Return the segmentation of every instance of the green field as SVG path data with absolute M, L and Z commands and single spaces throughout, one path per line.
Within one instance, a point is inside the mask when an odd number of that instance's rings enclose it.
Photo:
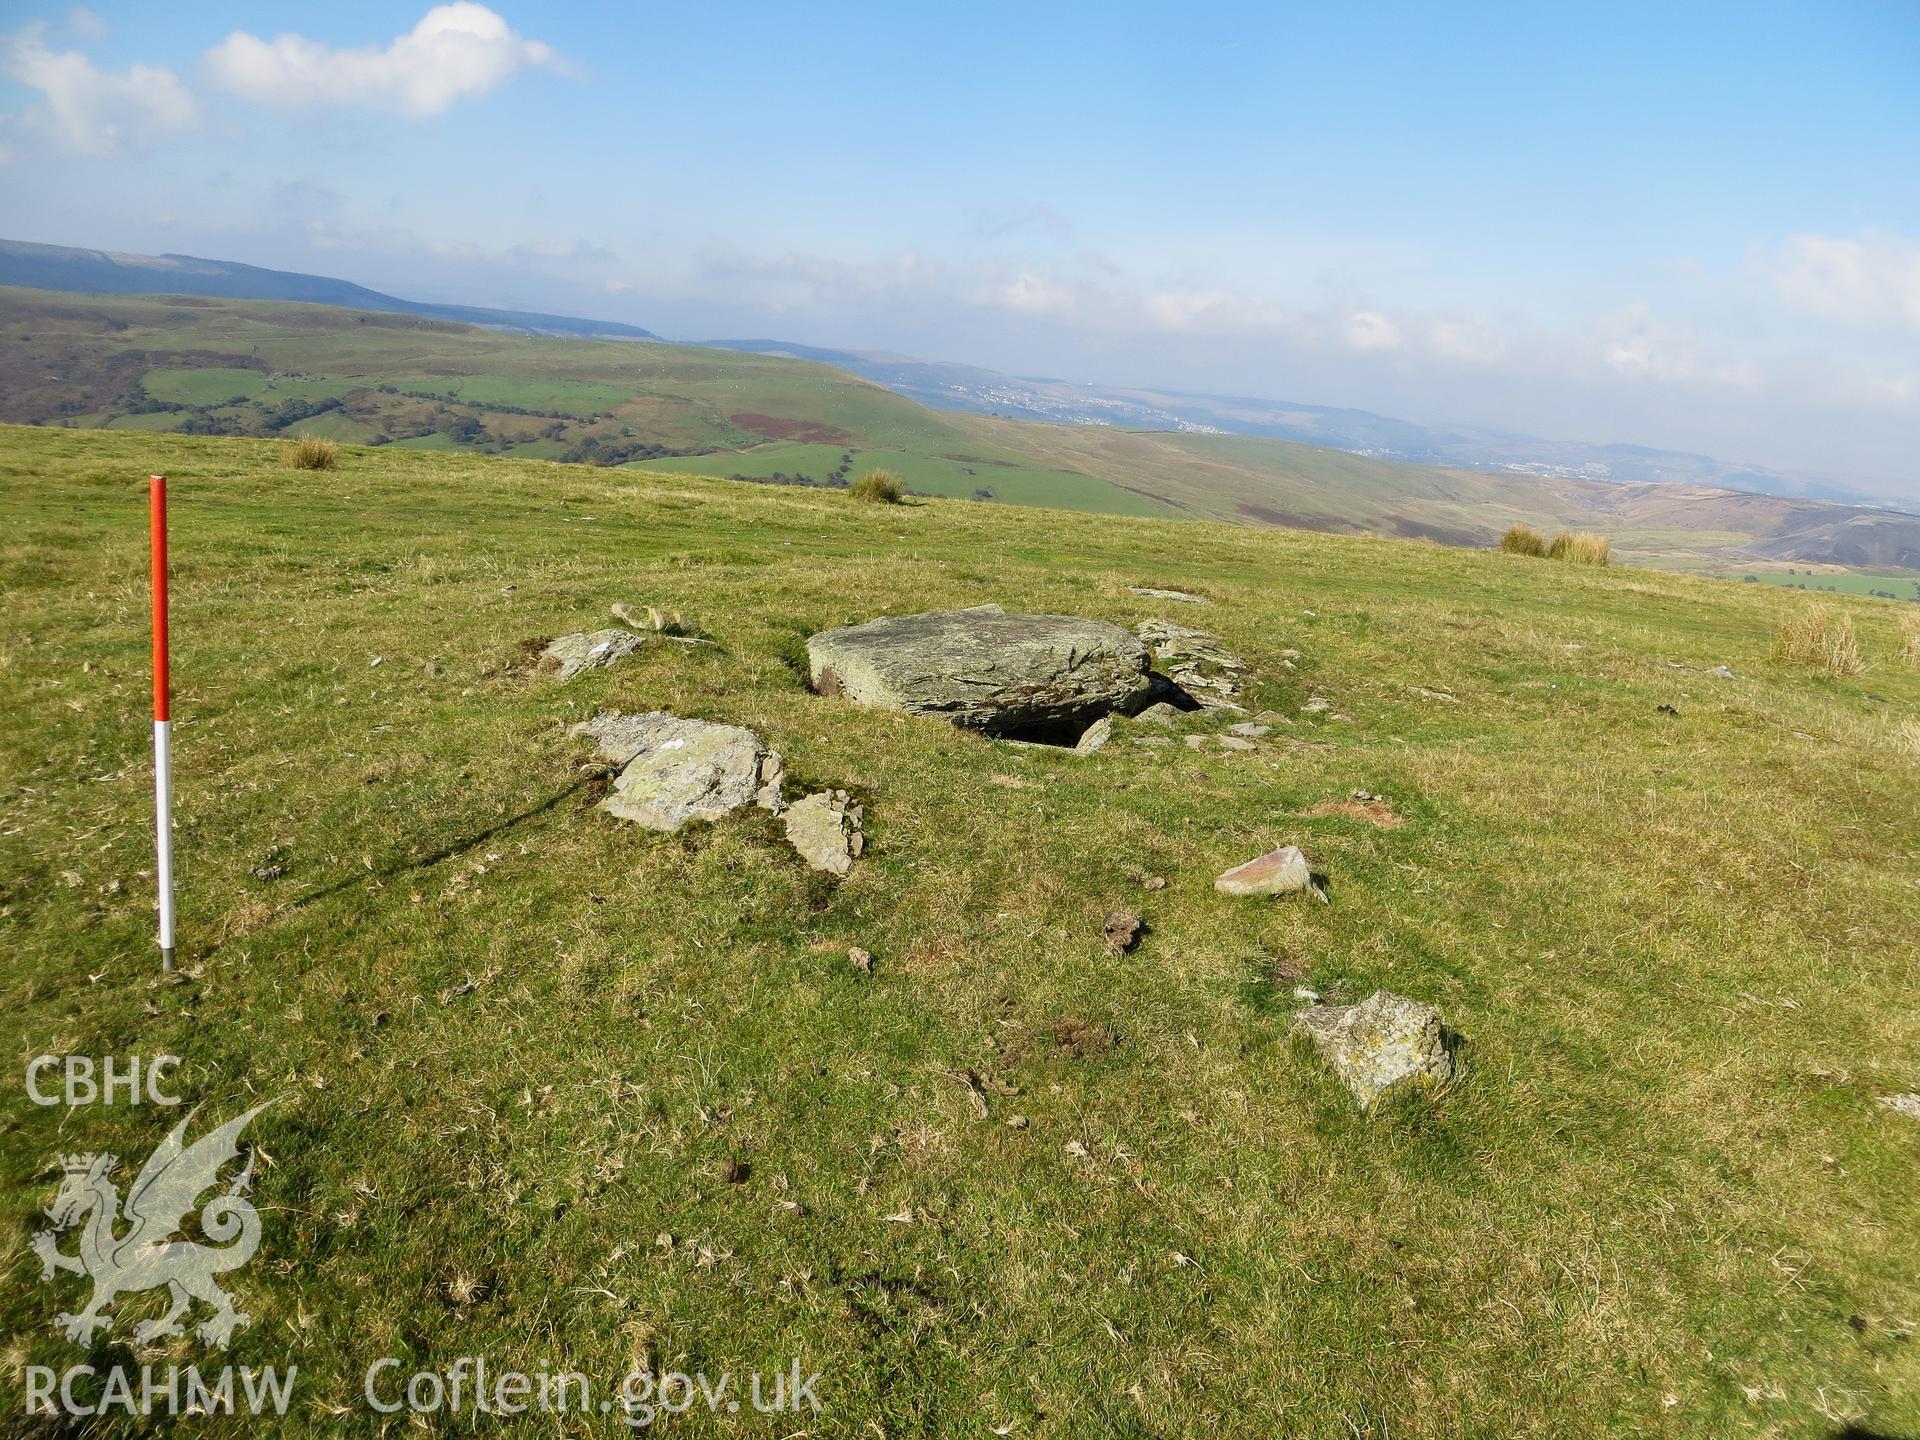
M 420 393 L 485 408 L 507 406 L 539 412 L 555 412 L 578 418 L 589 418 L 635 398 L 633 387 L 585 381 L 528 377 L 479 375 L 456 378 L 416 375 L 391 377 L 385 381 L 404 391 Z
M 1801 590 L 1860 596 L 1891 596 L 1904 600 L 1920 600 L 1920 578 L 1908 571 L 1882 570 L 1844 571 L 1827 567 L 1800 567 L 1771 568 L 1757 565 L 1726 573 L 1725 578 L 1744 580 L 1750 575 L 1759 583 Z
M 236 398 L 251 398 L 268 387 L 268 377 L 260 371 L 220 367 L 178 368 L 157 367 L 145 372 L 140 382 L 147 394 L 156 400 L 200 406 L 219 405 Z
M 9 1054 L 183 1055 L 176 1088 L 210 1121 L 281 1096 L 254 1124 L 262 1251 L 229 1281 L 252 1320 L 225 1358 L 300 1369 L 285 1436 L 401 1435 L 360 1398 L 369 1360 L 579 1371 L 609 1386 L 632 1368 L 820 1373 L 818 1417 L 683 1417 L 666 1434 L 884 1436 L 1864 1437 L 1920 1434 L 1920 1126 L 1876 1098 L 1920 1088 L 1919 671 L 1898 658 L 1904 606 L 1842 597 L 1870 668 L 1836 680 L 1774 662 L 1773 632 L 1809 598 L 1641 569 L 1594 570 L 1406 541 L 947 501 L 866 507 L 838 492 L 379 447 L 344 449 L 336 472 L 288 471 L 273 442 L 0 426 L 1 1034 Z M 998 743 L 808 692 L 804 637 L 886 612 L 995 603 L 1020 610 L 1207 625 L 1244 656 L 1273 730 L 1246 753 L 1136 744 L 1131 722 L 1096 755 Z M 864 802 L 869 849 L 843 882 L 808 872 L 760 811 L 662 837 L 611 820 L 569 725 L 604 708 L 665 711 L 754 727 L 804 788 L 844 787 Z M 64 1152 L 112 1149 L 128 1176 L 177 1116 L 132 1106 L 39 1109 L 13 1084 L 1 1104 L 0 1191 L 13 1218 L 14 1283 L 0 1291 L 11 1378 L 27 1364 L 132 1363 L 120 1340 L 83 1352 L 50 1325 L 85 1294 L 74 1275 L 43 1286 L 28 1247 Z M 1456 1037 L 1457 1081 L 1367 1119 L 1288 1026 L 1297 985 L 1340 999 L 1386 988 L 1437 1004 Z M 153 954 L 144 474 L 172 477 L 180 971 L 161 983 Z M 713 645 L 654 644 L 563 687 L 525 668 L 528 642 L 606 623 L 616 600 L 680 611 Z M 1282 842 L 1306 845 L 1328 877 L 1330 904 L 1223 898 L 1215 874 Z M 1102 919 L 1124 906 L 1149 927 L 1131 954 L 1109 954 Z M 145 1364 L 208 1363 L 185 1339 L 142 1347 Z M 1214 607 L 1156 607 L 1139 585 L 1201 590 Z M 197 1435 L 264 1433 L 216 1416 Z M 1348 802 L 1369 790 L 1399 826 Z

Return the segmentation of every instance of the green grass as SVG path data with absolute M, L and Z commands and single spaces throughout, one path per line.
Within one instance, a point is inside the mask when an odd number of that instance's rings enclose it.
M 461 445 L 452 438 L 442 433 L 434 432 L 423 435 L 405 438 L 391 443 L 391 448 L 409 450 L 439 452 L 454 452 L 470 448 Z
M 914 494 L 964 499 L 987 498 L 1004 503 L 1137 516 L 1168 516 L 1177 513 L 1170 505 L 1087 474 L 1043 468 L 1008 460 L 992 462 L 976 457 L 931 456 L 900 450 L 776 442 L 729 454 L 671 457 L 633 463 L 629 468 L 651 472 L 768 478 L 774 474 L 805 475 L 820 483 L 839 466 L 842 455 L 852 448 L 855 460 L 849 479 L 869 468 L 885 468 L 900 475 Z
M 514 376 L 477 375 L 457 378 L 415 375 L 394 377 L 386 381 L 403 390 L 483 407 L 504 405 L 537 412 L 554 412 L 584 418 L 608 411 L 635 397 L 634 387 L 584 381 Z
M 232 1284 L 253 1319 L 230 1359 L 301 1367 L 290 1435 L 382 1434 L 358 1397 L 371 1358 L 623 1374 L 636 1355 L 689 1370 L 821 1369 L 822 1417 L 780 1428 L 688 1421 L 687 1434 L 1502 1436 L 1912 1435 L 1920 1426 L 1920 1129 L 1873 1098 L 1920 1085 L 1917 671 L 1881 662 L 1857 680 L 1816 678 L 1769 661 L 1772 630 L 1797 596 L 1627 568 L 1577 569 L 1405 542 L 946 502 L 863 508 L 834 493 L 548 464 L 349 447 L 331 475 L 293 473 L 261 442 L 0 428 L 0 737 L 8 819 L 0 845 L 0 1030 L 9 1053 L 183 1054 L 180 1090 L 221 1118 L 261 1095 L 287 1096 L 256 1122 L 264 1247 Z M 894 610 L 987 603 L 1133 622 L 1160 613 L 1128 585 L 1203 588 L 1217 607 L 1170 618 L 1209 626 L 1249 659 L 1277 729 L 1252 755 L 1113 745 L 1091 757 L 1014 747 L 808 694 L 794 666 L 808 632 Z M 810 875 L 759 812 L 662 838 L 598 812 L 566 725 L 603 707 L 665 710 L 757 728 L 804 786 L 844 786 L 865 802 L 870 849 L 844 883 Z M 1437 1003 L 1460 1038 L 1460 1082 L 1368 1121 L 1286 1027 L 1298 981 L 1355 998 L 1382 986 Z M 38 1284 L 27 1249 L 54 1152 L 107 1147 L 137 1164 L 174 1117 L 139 1109 L 38 1110 L 12 1086 L 0 1170 L 18 1259 L 0 1305 L 12 1365 L 80 1359 L 48 1326 L 82 1289 Z M 181 984 L 156 984 L 151 928 L 144 474 L 172 476 Z M 563 688 L 523 673 L 523 642 L 605 623 L 616 599 L 682 611 L 716 646 L 659 645 Z M 1331 904 L 1229 902 L 1210 888 L 1220 869 L 1286 840 L 1306 845 L 1331 877 Z M 1389 798 L 1402 828 L 1306 812 L 1362 786 Z M 1895 607 L 1842 598 L 1871 660 L 1893 649 Z M 1105 952 L 1102 915 L 1136 907 L 1151 929 L 1129 956 Z M 1112 1027 L 1111 1053 L 1078 1056 L 1053 1038 L 1063 1019 Z M 1310 691 L 1350 720 L 1299 712 Z
M 1858 596 L 1887 595 L 1910 601 L 1920 599 L 1920 581 L 1912 572 L 1875 570 L 1846 571 L 1824 568 L 1815 570 L 1802 566 L 1768 568 L 1750 567 L 1725 571 L 1724 577 L 1744 581 L 1749 574 L 1759 583 L 1790 588 Z
M 153 399 L 165 402 L 199 406 L 219 405 L 233 398 L 250 398 L 268 388 L 269 377 L 261 371 L 233 368 L 207 367 L 203 368 L 158 368 L 147 371 L 141 380 L 142 387 Z

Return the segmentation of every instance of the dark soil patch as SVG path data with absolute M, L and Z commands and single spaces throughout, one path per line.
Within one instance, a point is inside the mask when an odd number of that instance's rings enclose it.
M 741 412 L 728 416 L 732 424 L 766 438 L 829 445 L 847 445 L 853 437 L 844 429 L 818 422 L 766 415 L 753 412 Z
M 1394 811 L 1390 804 L 1382 798 L 1376 796 L 1366 800 L 1352 799 L 1319 803 L 1301 812 L 1303 816 L 1311 818 L 1336 817 L 1352 819 L 1384 829 L 1398 828 L 1406 823 L 1404 818 Z
M 1467 530 L 1424 523 L 1401 516 L 1389 515 L 1384 520 L 1391 534 L 1412 539 L 1428 539 L 1444 545 L 1466 548 L 1480 547 L 1488 543 L 1488 536 Z
M 1057 1049 L 1074 1059 L 1095 1059 L 1110 1053 L 1119 1044 L 1119 1038 L 1113 1030 L 1107 1026 L 1070 1017 L 1064 1017 L 1052 1023 L 1051 1029 Z
M 1358 528 L 1334 521 L 1322 516 L 1307 516 L 1290 513 L 1251 501 L 1243 501 L 1236 505 L 1236 513 L 1267 525 L 1329 533 L 1346 533 Z

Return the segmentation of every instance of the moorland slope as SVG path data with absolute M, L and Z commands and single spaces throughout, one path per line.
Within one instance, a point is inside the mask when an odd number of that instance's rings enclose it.
M 263 440 L 0 428 L 0 785 L 0 1034 L 9 1053 L 179 1053 L 181 1091 L 219 1115 L 283 1094 L 255 1124 L 263 1252 L 235 1286 L 249 1314 L 231 1361 L 301 1367 L 288 1435 L 381 1434 L 359 1396 L 368 1362 L 576 1369 L 610 1384 L 637 1362 L 718 1372 L 820 1370 L 818 1434 L 1489 1435 L 1525 1437 L 1911 1434 L 1920 1429 L 1920 1126 L 1879 1097 L 1918 1089 L 1920 674 L 1898 660 L 1900 605 L 1844 598 L 1870 668 L 1834 679 L 1772 660 L 1775 627 L 1808 601 L 1773 590 L 1381 539 L 945 501 L 861 507 L 843 493 L 385 447 L 345 449 L 334 472 L 289 471 Z M 1128 724 L 1097 754 L 1015 745 L 809 693 L 804 637 L 884 613 L 990 602 L 1019 610 L 1206 625 L 1249 662 L 1247 703 L 1271 716 L 1250 750 L 1158 744 Z M 810 872 L 760 811 L 661 836 L 613 820 L 570 724 L 608 707 L 747 724 L 782 752 L 795 785 L 843 787 L 863 805 L 868 848 L 843 881 Z M 1335 999 L 1387 988 L 1437 1005 L 1456 1036 L 1453 1084 L 1368 1118 L 1289 1030 L 1298 986 Z M 181 970 L 160 984 L 151 938 L 144 475 L 172 475 Z M 128 1105 L 66 1121 L 6 1088 L 0 1182 L 21 1240 L 52 1185 L 42 1162 L 79 1146 L 146 1155 L 160 1121 Z M 562 685 L 525 665 L 542 638 L 608 623 L 614 601 L 675 611 L 712 644 L 660 644 Z M 1332 902 L 1230 899 L 1212 888 L 1222 869 L 1288 840 L 1310 850 Z M 81 1292 L 20 1282 L 0 1300 L 16 1363 L 71 1363 L 48 1320 Z M 1117 908 L 1144 918 L 1139 945 L 1115 955 L 1102 923 Z M 1177 615 L 1133 586 L 1200 592 Z

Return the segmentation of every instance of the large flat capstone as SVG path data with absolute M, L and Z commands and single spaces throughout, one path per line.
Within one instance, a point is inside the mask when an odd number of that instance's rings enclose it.
M 1140 708 L 1151 692 L 1148 647 L 1118 625 L 1072 616 L 1008 614 L 995 605 L 969 609 L 885 617 L 860 625 L 821 632 L 808 640 L 812 682 L 819 693 L 843 695 L 861 704 L 947 718 L 955 725 L 995 735 L 1054 730 L 1070 738 L 1103 714 Z

